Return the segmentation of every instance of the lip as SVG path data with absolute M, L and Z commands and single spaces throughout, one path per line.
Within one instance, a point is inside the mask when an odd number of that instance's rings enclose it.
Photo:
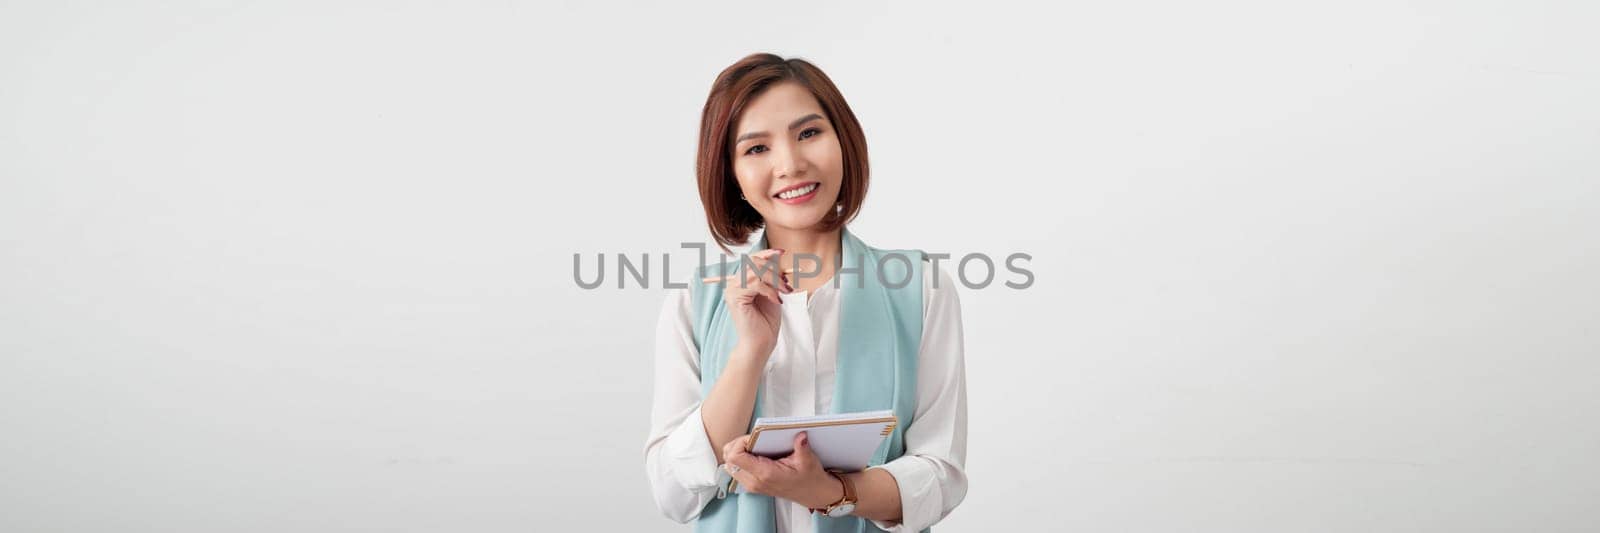
M 815 197 L 821 189 L 820 182 L 806 182 L 787 187 L 773 194 L 774 200 L 791 205 L 804 203 Z M 788 191 L 803 188 L 813 184 L 818 185 L 811 192 L 795 198 L 785 199 L 778 197 L 778 195 Z

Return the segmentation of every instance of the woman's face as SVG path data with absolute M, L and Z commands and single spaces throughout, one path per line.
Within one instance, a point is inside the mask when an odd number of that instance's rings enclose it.
M 839 139 L 819 103 L 806 88 L 794 82 L 781 82 L 770 87 L 749 102 L 735 124 L 735 141 L 730 155 L 734 172 L 745 199 L 764 219 L 768 227 L 802 230 L 814 227 L 833 211 L 842 181 L 843 163 Z

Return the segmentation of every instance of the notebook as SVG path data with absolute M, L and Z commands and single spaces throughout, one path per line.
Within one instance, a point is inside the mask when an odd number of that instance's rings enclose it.
M 824 469 L 852 472 L 865 469 L 876 451 L 893 431 L 898 423 L 893 410 L 874 411 L 806 416 L 758 418 L 752 427 L 750 453 L 774 459 L 779 459 L 792 453 L 795 435 L 803 431 L 807 433 L 809 444 Z M 736 483 L 729 482 L 730 489 L 737 487 Z M 741 487 L 736 492 L 744 492 Z

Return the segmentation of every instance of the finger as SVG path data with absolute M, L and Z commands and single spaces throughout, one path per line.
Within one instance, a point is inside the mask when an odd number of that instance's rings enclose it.
M 768 249 L 749 256 L 751 265 L 745 265 L 744 272 L 747 276 L 754 274 L 762 280 L 777 288 L 781 285 L 784 272 L 781 262 L 781 257 L 784 251 L 780 249 Z M 746 279 L 747 287 L 750 281 Z
M 763 480 L 770 479 L 767 474 L 771 469 L 761 461 L 772 461 L 761 456 L 751 455 L 747 453 L 728 457 L 728 466 L 722 467 L 744 486 L 749 487 L 761 488 Z
M 723 448 L 723 452 L 724 462 L 727 462 L 729 458 L 737 454 L 746 453 L 748 434 L 735 438 L 727 442 Z
M 744 470 L 738 470 L 730 475 L 739 485 L 749 492 L 757 492 L 754 487 L 760 487 L 760 482 L 751 472 Z
M 724 290 L 724 300 L 738 303 L 742 306 L 754 304 L 757 298 L 766 298 L 781 306 L 781 299 L 772 289 L 759 282 L 753 282 L 749 288 L 741 288 L 734 284 L 729 284 Z
M 755 291 L 759 294 L 768 298 L 775 304 L 781 306 L 782 302 L 780 294 L 780 290 L 773 287 L 765 283 L 760 283 L 755 286 Z
M 726 282 L 737 286 L 741 274 L 730 274 L 725 276 L 717 276 L 701 277 L 702 284 L 714 284 Z M 777 271 L 781 274 L 783 279 L 787 280 L 790 274 L 795 273 L 794 269 L 785 268 Z
M 745 286 L 739 290 L 746 291 L 740 294 L 749 294 L 753 297 L 760 296 L 764 296 L 771 300 L 774 304 L 781 305 L 780 289 L 774 287 L 766 280 L 757 277 L 755 273 L 746 273 Z
M 774 467 L 774 461 L 765 457 L 759 456 L 747 452 L 743 452 L 732 456 L 728 459 L 728 463 L 738 467 L 740 473 L 747 473 L 761 479 L 769 479 Z
M 726 463 L 737 467 L 740 472 L 752 470 L 756 462 L 754 460 L 755 456 L 746 452 L 739 452 L 737 451 L 726 456 Z
M 731 274 L 726 276 L 715 276 L 702 278 L 703 284 L 713 284 L 726 282 L 730 285 L 739 287 L 742 274 Z M 793 269 L 780 269 L 782 270 L 768 271 L 777 273 L 775 282 L 792 285 L 791 275 L 795 272 Z M 744 286 L 749 286 L 754 281 L 743 281 Z
M 809 438 L 806 432 L 798 432 L 793 439 L 793 453 L 783 459 L 783 462 L 796 465 L 801 465 L 814 460 L 814 453 L 809 446 Z
M 766 264 L 779 260 L 784 251 L 780 249 L 767 249 L 748 255 L 750 262 L 758 269 L 765 268 Z M 703 283 L 708 284 L 726 282 L 733 284 L 739 282 L 741 277 L 741 273 L 734 273 L 720 276 L 709 276 L 701 278 Z M 780 262 L 775 270 L 786 273 L 793 269 L 782 269 Z M 741 270 L 748 271 L 742 261 L 736 265 Z
M 764 262 L 751 269 L 745 269 L 743 278 L 739 283 L 740 288 L 758 288 L 764 284 L 785 293 L 793 290 L 787 282 L 787 278 L 782 271 L 774 267 L 766 267 Z
M 753 272 L 764 271 L 770 271 L 774 267 L 770 266 L 782 251 L 775 249 L 768 249 L 748 255 L 747 260 L 741 260 L 738 265 L 739 271 L 734 277 L 741 275 L 747 275 Z

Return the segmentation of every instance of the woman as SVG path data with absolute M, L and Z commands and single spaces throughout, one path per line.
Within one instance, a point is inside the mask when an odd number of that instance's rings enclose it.
M 958 298 L 948 273 L 928 272 L 919 253 L 883 251 L 864 245 L 844 227 L 858 213 L 868 185 L 867 151 L 860 125 L 829 77 L 806 61 L 756 53 L 726 68 L 715 81 L 703 111 L 697 165 L 699 189 L 711 232 L 722 247 L 744 244 L 757 230 L 764 230 L 744 260 L 705 267 L 686 288 L 669 294 L 657 328 L 655 396 L 645 461 L 656 503 L 669 518 L 681 523 L 696 522 L 695 531 L 873 531 L 924 531 L 948 514 L 965 496 L 966 417 L 962 331 Z M 745 451 L 754 418 L 852 412 L 894 408 L 899 423 L 868 469 L 847 474 L 824 471 L 802 433 L 795 438 L 793 455 L 771 460 Z M 722 491 L 731 475 L 747 492 Z M 747 266 L 793 268 L 793 275 Z

